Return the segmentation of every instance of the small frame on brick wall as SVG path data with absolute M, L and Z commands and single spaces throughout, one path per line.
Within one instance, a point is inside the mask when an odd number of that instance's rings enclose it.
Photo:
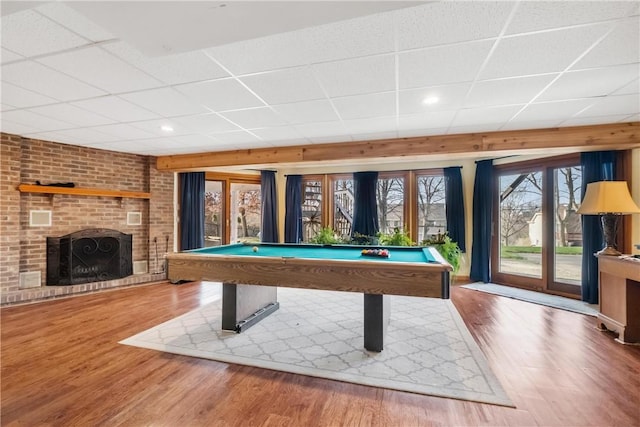
M 141 225 L 142 223 L 142 216 L 141 212 L 127 212 L 127 225 Z
M 50 227 L 52 224 L 51 217 L 52 219 L 52 211 L 48 210 L 30 210 L 30 216 L 29 225 L 33 227 L 34 226 L 45 226 Z

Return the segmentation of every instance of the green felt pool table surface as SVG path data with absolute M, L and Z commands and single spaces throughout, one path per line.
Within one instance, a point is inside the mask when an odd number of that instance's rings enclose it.
M 259 257 L 277 257 L 315 259 L 384 262 L 429 263 L 437 262 L 429 248 L 421 247 L 375 247 L 343 245 L 319 245 L 297 244 L 276 244 L 260 243 L 256 244 L 244 243 L 205 248 L 189 251 L 189 253 L 208 255 L 252 256 Z M 362 254 L 362 249 L 374 249 L 372 248 L 387 249 L 390 257 L 367 256 Z

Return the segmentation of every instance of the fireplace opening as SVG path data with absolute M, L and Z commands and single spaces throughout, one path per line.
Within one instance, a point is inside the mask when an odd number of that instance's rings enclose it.
M 117 279 L 131 275 L 133 271 L 132 260 L 132 235 L 109 229 L 85 229 L 60 237 L 47 237 L 47 285 L 69 285 L 111 280 Z

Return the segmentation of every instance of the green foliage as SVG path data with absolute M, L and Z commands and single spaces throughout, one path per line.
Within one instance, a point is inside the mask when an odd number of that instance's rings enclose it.
M 373 245 L 378 245 L 378 240 L 376 236 L 371 236 L 355 232 L 349 240 L 344 243 L 355 245 L 366 245 L 364 246 Z
M 518 258 L 517 255 L 513 255 L 511 254 L 526 253 L 531 253 L 540 254 L 542 248 L 538 246 L 501 246 L 501 253 L 502 257 Z M 556 254 L 571 255 L 582 255 L 582 247 L 578 246 L 558 246 L 554 249 Z
M 324 227 L 308 242 L 318 244 L 334 244 L 341 243 L 340 239 L 337 238 L 334 230 L 330 227 Z
M 446 232 L 444 234 L 438 233 L 434 238 L 421 241 L 421 246 L 427 246 L 434 247 L 453 268 L 453 274 L 457 273 L 459 270 L 462 257 L 462 253 L 457 243 L 451 240 L 451 239 Z
M 379 233 L 378 237 L 380 245 L 391 246 L 411 246 L 416 245 L 409 236 L 407 230 L 401 230 L 397 227 L 395 227 L 393 233 L 387 234 Z

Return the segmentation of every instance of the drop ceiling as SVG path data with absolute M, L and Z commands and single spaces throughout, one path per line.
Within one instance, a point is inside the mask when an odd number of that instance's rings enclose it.
M 69 144 L 154 156 L 281 146 L 638 121 L 640 117 L 640 2 L 622 1 L 331 2 L 2 2 L 2 44 L 1 131 Z M 439 101 L 427 105 L 422 101 L 433 96 Z

